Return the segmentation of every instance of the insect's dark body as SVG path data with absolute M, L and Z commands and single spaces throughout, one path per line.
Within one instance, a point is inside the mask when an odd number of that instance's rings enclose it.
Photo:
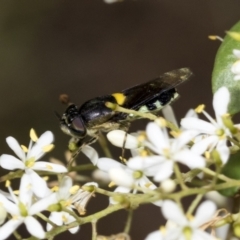
M 63 131 L 78 140 L 83 144 L 87 138 L 97 139 L 99 132 L 103 131 L 107 132 L 116 129 L 122 129 L 127 130 L 130 122 L 137 118 L 128 114 L 114 111 L 106 106 L 106 102 L 109 102 L 117 104 L 121 105 L 121 107 L 138 111 L 145 112 L 157 113 L 165 106 L 173 101 L 178 95 L 175 87 L 189 78 L 192 74 L 188 68 L 181 68 L 183 69 L 174 70 L 163 75 L 153 80 L 122 91 L 116 94 L 108 95 L 97 97 L 86 102 L 78 108 L 76 105 L 72 104 L 68 107 L 62 117 L 60 124 Z M 119 100 L 121 100 L 120 104 L 119 104 Z

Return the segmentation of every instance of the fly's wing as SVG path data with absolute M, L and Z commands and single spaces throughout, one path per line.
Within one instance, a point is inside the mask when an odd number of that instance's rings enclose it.
M 142 84 L 136 86 L 122 91 L 122 93 L 127 97 L 122 105 L 125 108 L 137 110 L 146 104 L 147 104 L 158 98 L 159 96 L 165 92 L 166 92 L 171 89 L 175 89 L 176 86 L 189 79 L 192 75 L 192 73 L 190 69 L 186 68 L 183 68 L 175 70 L 165 73 L 159 77 L 158 78 L 146 83 Z

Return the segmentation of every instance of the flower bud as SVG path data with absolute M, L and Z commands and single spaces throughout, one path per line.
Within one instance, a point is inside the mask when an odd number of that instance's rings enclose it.
M 176 185 L 175 181 L 174 181 L 171 179 L 167 179 L 163 181 L 162 181 L 161 185 L 161 189 L 166 193 L 170 193 L 174 191 L 176 187 Z
M 137 148 L 139 147 L 139 143 L 136 137 L 133 136 L 121 130 L 114 130 L 110 132 L 107 135 L 108 140 L 115 146 L 123 148 L 121 147 L 123 147 L 127 149 L 132 149 Z

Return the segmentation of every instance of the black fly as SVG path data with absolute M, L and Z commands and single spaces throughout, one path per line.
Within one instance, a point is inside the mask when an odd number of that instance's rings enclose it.
M 90 144 L 94 142 L 98 139 L 100 132 L 108 132 L 117 129 L 127 130 L 131 121 L 135 120 L 137 118 L 128 114 L 120 112 L 116 112 L 106 106 L 106 102 L 111 102 L 125 108 L 143 112 L 149 112 L 156 114 L 165 106 L 169 104 L 177 98 L 178 94 L 175 87 L 188 79 L 193 75 L 189 68 L 182 68 L 168 72 L 153 80 L 127 89 L 120 92 L 94 98 L 84 103 L 79 107 L 74 104 L 70 104 L 60 119 L 60 126 L 63 132 L 73 137 L 74 141 L 77 142 L 78 147 Z

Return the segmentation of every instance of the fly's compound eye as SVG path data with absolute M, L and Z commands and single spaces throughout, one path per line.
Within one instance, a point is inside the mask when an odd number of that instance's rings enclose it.
M 81 117 L 75 117 L 72 121 L 72 122 L 69 127 L 69 128 L 73 135 L 77 136 L 78 137 L 84 137 L 86 134 L 86 129 L 82 120 Z
M 86 133 L 87 133 L 85 125 L 81 117 L 78 112 L 78 109 L 76 105 L 70 105 L 67 109 L 65 113 L 64 113 L 60 122 L 60 126 L 63 132 L 67 134 L 77 138 L 81 138 L 85 137 Z

